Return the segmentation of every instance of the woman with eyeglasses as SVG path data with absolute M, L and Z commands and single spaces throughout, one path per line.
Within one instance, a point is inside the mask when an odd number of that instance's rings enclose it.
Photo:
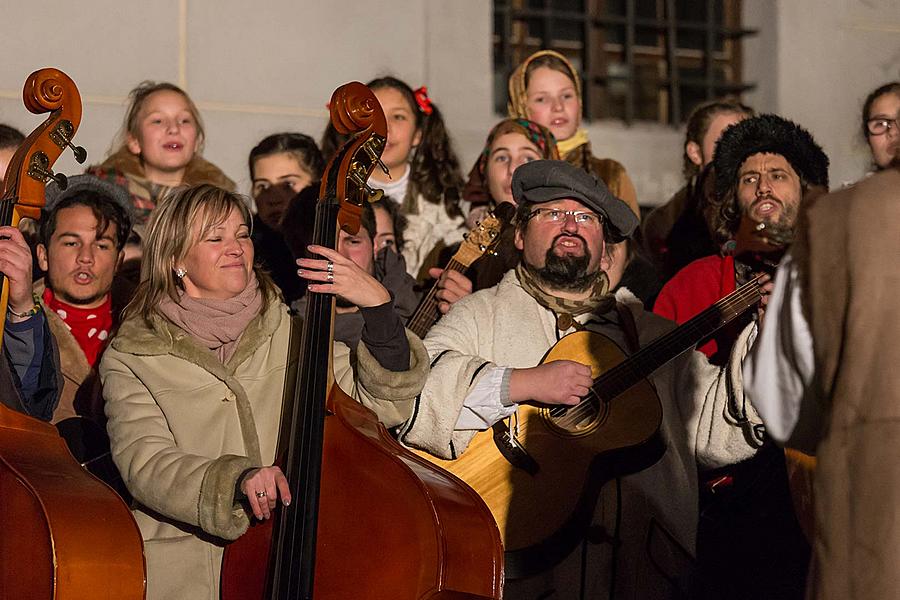
M 879 171 L 887 168 L 900 152 L 900 129 L 898 129 L 898 120 L 900 120 L 900 81 L 894 81 L 881 86 L 870 93 L 865 101 L 862 113 L 862 131 L 871 151 L 874 170 Z

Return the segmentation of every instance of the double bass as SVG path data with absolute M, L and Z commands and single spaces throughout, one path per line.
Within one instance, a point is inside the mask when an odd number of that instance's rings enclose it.
M 377 599 L 392 600 L 439 599 L 472 600 L 502 597 L 503 552 L 496 524 L 482 499 L 459 479 L 406 450 L 386 431 L 373 413 L 342 391 L 334 382 L 331 364 L 334 297 L 329 294 L 312 294 L 307 309 L 297 383 L 293 400 L 285 403 L 276 456 L 291 486 L 292 505 L 276 509 L 273 519 L 254 525 L 224 552 L 221 587 L 223 600 L 290 599 Z M 338 227 L 357 232 L 363 201 L 380 195 L 365 183 L 386 145 L 387 128 L 384 114 L 372 91 L 355 81 L 336 89 L 330 104 L 331 120 L 338 132 L 352 135 L 328 164 L 321 186 L 313 243 L 335 249 Z
M 84 599 L 139 599 L 145 597 L 145 569 L 141 535 L 129 509 L 115 493 L 78 464 L 53 426 L 15 411 L 0 403 L 0 578 L 0 600 L 28 598 L 65 600 Z M 34 114 L 51 113 L 45 122 L 29 135 L 11 159 L 0 196 L 0 225 L 17 225 L 21 217 L 39 218 L 44 201 L 45 180 L 52 178 L 65 187 L 65 176 L 54 174 L 50 168 L 66 147 L 72 146 L 78 159 L 85 152 L 71 144 L 81 118 L 81 98 L 73 81 L 61 71 L 47 68 L 29 75 L 23 93 L 26 107 Z M 5 320 L 8 296 L 8 282 L 4 276 L 0 306 L 0 334 Z

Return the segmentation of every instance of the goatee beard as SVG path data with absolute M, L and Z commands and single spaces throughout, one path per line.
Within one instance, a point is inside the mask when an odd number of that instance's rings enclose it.
M 795 204 L 788 204 L 773 196 L 766 197 L 779 204 L 782 208 L 777 218 L 763 218 L 761 222 L 770 227 L 770 228 L 787 231 L 791 230 L 795 226 L 798 213 L 798 206 Z M 744 216 L 753 219 L 750 213 L 752 212 L 752 205 L 744 211 Z
M 585 241 L 579 235 L 565 237 L 575 237 L 582 241 L 584 252 L 583 256 L 560 256 L 554 253 L 553 249 L 560 236 L 554 239 L 545 256 L 544 266 L 539 268 L 527 263 L 523 265 L 541 285 L 550 289 L 573 292 L 581 292 L 591 288 L 596 280 L 598 272 L 587 272 L 592 258 Z

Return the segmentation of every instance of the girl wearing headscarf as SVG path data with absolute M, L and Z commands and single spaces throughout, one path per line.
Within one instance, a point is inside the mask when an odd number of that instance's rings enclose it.
M 564 56 L 552 50 L 541 50 L 531 55 L 517 67 L 508 81 L 509 101 L 508 108 L 510 117 L 530 119 L 549 129 L 555 137 L 560 157 L 602 179 L 613 194 L 625 202 L 639 216 L 639 210 L 634 186 L 623 166 L 615 160 L 598 158 L 593 155 L 586 130 L 581 126 L 582 104 L 581 80 L 576 70 Z
M 505 202 L 516 204 L 511 192 L 511 177 L 516 168 L 524 163 L 541 159 L 559 159 L 555 138 L 548 129 L 532 121 L 522 118 L 509 118 L 498 123 L 489 134 L 482 152 L 471 170 L 462 195 L 473 206 L 469 216 L 470 228 L 489 211 Z M 519 254 L 514 244 L 514 227 L 508 226 L 501 233 L 501 237 L 493 253 L 485 256 L 476 262 L 469 271 L 474 290 L 484 289 L 497 284 L 505 272 L 515 267 L 519 259 Z

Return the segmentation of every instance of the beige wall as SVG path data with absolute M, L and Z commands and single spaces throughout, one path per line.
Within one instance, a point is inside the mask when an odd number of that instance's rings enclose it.
M 745 0 L 745 25 L 760 29 L 760 35 L 747 44 L 748 79 L 760 82 L 758 90 L 748 95 L 747 100 L 760 110 L 777 112 L 805 126 L 823 146 L 831 161 L 830 176 L 832 188 L 857 180 L 869 169 L 870 155 L 860 132 L 861 109 L 864 99 L 869 92 L 887 81 L 900 80 L 900 0 Z
M 466 170 L 472 164 L 491 125 L 500 117 L 492 113 L 491 8 L 490 0 L 356 0 L 336 4 L 303 0 L 269 0 L 252 4 L 243 0 L 159 0 L 152 2 L 100 0 L 7 2 L 0 27 L 0 120 L 29 130 L 42 120 L 25 112 L 18 97 L 26 75 L 38 67 L 57 66 L 74 78 L 86 102 L 83 121 L 77 140 L 89 151 L 89 163 L 103 160 L 120 125 L 127 91 L 143 79 L 169 80 L 184 86 L 201 108 L 208 132 L 205 155 L 247 190 L 249 186 L 245 163 L 250 148 L 265 135 L 282 130 L 300 130 L 318 138 L 327 116 L 324 106 L 334 88 L 347 80 L 366 80 L 390 72 L 417 86 L 424 83 L 444 112 Z M 781 111 L 809 127 L 832 156 L 834 180 L 854 179 L 865 167 L 863 148 L 852 139 L 859 105 L 866 92 L 883 80 L 896 77 L 900 48 L 900 3 L 896 0 L 745 0 L 745 20 L 762 31 L 748 46 L 747 76 L 761 85 L 748 99 L 761 109 Z M 654 204 L 665 200 L 680 184 L 682 131 L 650 124 L 627 127 L 618 122 L 598 122 L 588 126 L 596 155 L 614 157 L 625 165 L 635 181 L 641 203 Z M 67 156 L 58 163 L 58 171 L 75 174 L 80 168 Z

